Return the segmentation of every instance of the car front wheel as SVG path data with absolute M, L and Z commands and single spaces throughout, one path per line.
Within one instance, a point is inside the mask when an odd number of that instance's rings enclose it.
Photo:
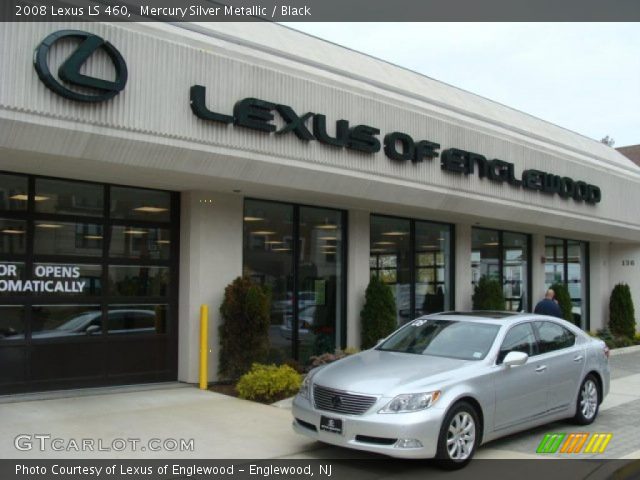
M 584 425 L 591 424 L 597 416 L 599 410 L 600 396 L 599 385 L 595 377 L 591 373 L 583 380 L 578 394 L 576 414 L 574 420 L 577 424 Z
M 465 402 L 459 402 L 450 409 L 445 418 L 442 425 L 438 441 L 438 446 L 436 458 L 440 466 L 447 469 L 456 469 L 464 467 L 471 461 L 476 449 L 477 441 L 479 438 L 479 427 L 478 416 L 473 406 Z

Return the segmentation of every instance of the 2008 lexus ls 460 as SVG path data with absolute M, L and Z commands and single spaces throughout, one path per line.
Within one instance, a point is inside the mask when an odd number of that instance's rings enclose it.
M 603 341 L 591 337 L 574 325 L 561 319 L 539 315 L 496 312 L 447 312 L 418 318 L 401 327 L 373 348 L 310 371 L 293 403 L 293 428 L 297 432 L 330 444 L 405 458 L 437 458 L 444 467 L 458 468 L 468 464 L 480 444 L 512 433 L 557 420 L 570 419 L 581 425 L 592 424 L 598 413 L 599 406 L 609 389 L 608 349 Z

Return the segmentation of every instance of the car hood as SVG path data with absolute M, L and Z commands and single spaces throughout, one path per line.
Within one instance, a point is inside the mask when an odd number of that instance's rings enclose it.
M 444 382 L 448 380 L 462 369 L 477 362 L 441 357 L 375 350 L 369 350 L 345 358 L 320 369 L 313 376 L 313 383 L 330 388 L 352 392 L 388 396 L 404 393 L 419 393 L 423 387 Z

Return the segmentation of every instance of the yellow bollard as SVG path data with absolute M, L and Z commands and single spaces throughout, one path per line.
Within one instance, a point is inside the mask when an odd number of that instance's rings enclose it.
M 200 310 L 200 367 L 199 388 L 205 391 L 208 387 L 208 305 L 202 304 Z

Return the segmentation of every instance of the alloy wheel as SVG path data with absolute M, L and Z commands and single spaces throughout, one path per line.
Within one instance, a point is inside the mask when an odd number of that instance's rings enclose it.
M 598 405 L 598 391 L 594 381 L 588 378 L 584 383 L 581 392 L 580 406 L 583 417 L 587 420 L 591 420 L 596 413 Z
M 476 433 L 475 422 L 471 414 L 465 411 L 461 411 L 454 415 L 449 425 L 447 436 L 447 441 L 446 445 L 449 457 L 453 460 L 460 461 L 464 461 L 472 454 L 475 442 L 475 435 Z

